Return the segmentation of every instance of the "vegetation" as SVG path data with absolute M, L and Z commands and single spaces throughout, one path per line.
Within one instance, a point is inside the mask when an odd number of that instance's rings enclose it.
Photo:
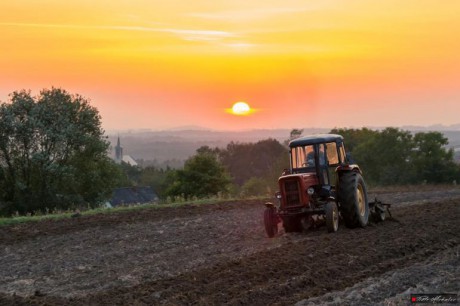
M 460 166 L 454 162 L 454 152 L 445 148 L 448 143 L 448 139 L 438 132 L 419 132 L 414 134 L 410 132 L 394 128 L 387 128 L 381 131 L 375 131 L 364 128 L 362 129 L 334 129 L 330 132 L 344 136 L 346 149 L 352 153 L 352 157 L 360 166 L 363 171 L 367 182 L 373 185 L 417 184 L 426 183 L 438 184 L 445 183 L 460 182 Z
M 24 90 L 11 93 L 9 102 L 0 104 L 0 215 L 46 214 L 50 211 L 67 211 L 81 207 L 95 208 L 108 199 L 114 187 L 151 186 L 164 202 L 170 202 L 211 198 L 263 196 L 271 195 L 277 188 L 278 177 L 289 164 L 287 143 L 291 140 L 301 136 L 303 129 L 293 129 L 283 144 L 274 139 L 267 139 L 252 143 L 230 142 L 225 149 L 202 146 L 187 160 L 181 169 L 162 168 L 151 166 L 143 168 L 126 164 L 116 165 L 107 155 L 109 144 L 101 127 L 101 119 L 97 109 L 89 105 L 89 101 L 78 95 L 72 95 L 61 89 L 42 90 L 36 98 Z M 449 141 L 440 132 L 422 132 L 413 134 L 396 128 L 387 128 L 381 131 L 364 129 L 334 129 L 330 132 L 344 135 L 347 150 L 353 154 L 353 158 L 362 168 L 367 182 L 374 186 L 379 186 L 430 183 L 436 184 L 460 182 L 460 166 L 454 162 L 454 151 L 445 149 Z
M 203 149 L 199 149 L 196 155 L 193 156 L 186 161 L 183 169 L 172 172 L 169 178 L 172 183 L 167 190 L 167 194 L 173 196 L 182 196 L 186 198 L 196 197 L 201 198 L 228 192 L 228 187 L 230 183 L 230 179 L 221 163 L 219 162 L 216 154 L 210 151 Z
M 272 138 L 254 143 L 239 143 L 231 142 L 225 149 L 213 148 L 206 146 L 200 147 L 195 154 L 186 161 L 183 169 L 174 169 L 168 168 L 164 169 L 152 167 L 143 168 L 122 164 L 121 168 L 124 174 L 124 179 L 120 182 L 121 186 L 133 186 L 146 185 L 151 186 L 163 200 L 168 197 L 189 199 L 194 198 L 212 197 L 218 194 L 230 196 L 260 196 L 272 194 L 276 188 L 277 180 L 283 169 L 287 167 L 289 162 L 287 147 Z
M 166 197 L 187 199 L 207 197 L 223 193 L 232 196 L 262 196 L 271 195 L 277 188 L 277 180 L 284 168 L 288 168 L 289 162 L 287 143 L 293 139 L 300 137 L 303 131 L 299 129 L 292 129 L 289 139 L 282 144 L 272 138 L 253 143 L 240 143 L 230 142 L 225 149 L 202 147 L 186 162 L 186 166 L 180 170 L 149 167 L 143 169 L 124 165 L 124 172 L 129 179 L 131 185 L 150 185 L 164 200 Z M 450 184 L 455 180 L 460 183 L 460 166 L 454 162 L 452 150 L 444 149 L 448 142 L 440 132 L 421 132 L 416 134 L 395 128 L 387 128 L 381 131 L 363 128 L 361 129 L 334 129 L 330 132 L 344 135 L 347 152 L 352 152 L 352 159 L 361 166 L 367 183 L 373 186 L 432 184 Z
M 67 209 L 82 205 L 96 206 L 107 197 L 121 172 L 106 154 L 109 144 L 104 136 L 98 111 L 89 105 L 89 101 L 78 95 L 72 95 L 61 89 L 42 90 L 37 97 L 33 97 L 29 91 L 19 91 L 11 93 L 9 103 L 1 103 L 0 108 L 0 214 L 10 215 L 16 212 L 21 214 L 58 209 Z
M 144 205 L 120 206 L 108 209 L 106 208 L 91 208 L 86 210 L 82 210 L 79 214 L 82 216 L 87 216 L 99 214 L 112 214 L 149 209 L 157 209 L 181 207 L 189 205 L 193 206 L 210 205 L 217 204 L 225 202 L 225 203 L 240 200 L 240 198 L 227 198 L 212 197 L 208 198 L 176 201 L 170 203 L 165 200 L 160 202 L 161 205 L 151 203 Z M 43 213 L 39 212 L 35 214 L 19 215 L 15 215 L 11 217 L 0 217 L 0 226 L 5 226 L 29 222 L 38 222 L 46 220 L 56 220 L 68 218 L 72 218 L 76 213 L 73 211 L 65 211 L 55 210 L 57 211 Z M 250 199 L 265 199 L 265 197 L 250 197 Z
M 241 188 L 253 178 L 259 179 L 263 183 L 260 185 L 265 185 L 264 190 L 258 190 L 265 193 L 267 193 L 267 187 L 273 189 L 276 185 L 277 180 L 283 169 L 289 166 L 289 160 L 287 148 L 274 139 L 268 139 L 253 143 L 237 143 L 231 142 L 226 149 L 220 152 L 221 162 L 230 174 L 234 183 L 237 188 Z

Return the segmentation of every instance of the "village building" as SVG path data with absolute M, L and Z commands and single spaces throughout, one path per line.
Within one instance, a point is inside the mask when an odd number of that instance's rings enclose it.
M 120 138 L 118 135 L 117 144 L 115 148 L 115 159 L 114 157 L 115 162 L 119 164 L 122 162 L 124 162 L 132 166 L 138 166 L 138 164 L 135 160 L 134 158 L 129 155 L 124 155 L 123 152 L 123 148 L 120 143 Z
M 158 196 L 153 190 L 150 186 L 138 186 L 134 187 L 127 187 L 117 188 L 113 189 L 111 198 L 106 204 L 107 207 L 114 207 L 122 205 L 134 205 L 152 203 L 156 203 L 160 200 Z M 117 164 L 121 164 L 123 162 L 132 166 L 138 166 L 138 163 L 129 155 L 125 155 L 122 148 L 120 138 L 118 135 L 117 141 L 117 145 L 114 147 L 115 155 L 112 157 Z
M 106 204 L 107 207 L 114 207 L 122 205 L 133 205 L 157 203 L 159 200 L 158 196 L 153 190 L 150 186 L 141 186 L 137 187 L 133 187 L 117 188 L 113 190 L 112 194 L 112 198 Z

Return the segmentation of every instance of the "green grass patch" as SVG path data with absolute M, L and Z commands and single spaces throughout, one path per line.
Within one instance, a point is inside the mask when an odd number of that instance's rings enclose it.
M 67 218 L 70 218 L 73 213 L 58 213 L 54 214 L 41 215 L 31 216 L 24 216 L 4 217 L 0 217 L 0 226 L 4 226 L 18 224 L 28 222 L 39 222 L 47 220 L 55 220 Z
M 229 202 L 245 200 L 260 200 L 267 199 L 267 197 L 248 197 L 246 198 L 210 198 L 176 202 L 170 203 L 152 203 L 124 206 L 120 206 L 112 208 L 107 208 L 103 207 L 85 210 L 80 211 L 81 215 L 86 216 L 101 214 L 115 214 L 136 211 L 150 209 L 154 209 L 175 208 L 190 205 L 196 206 L 217 204 L 225 202 Z M 77 212 L 73 211 L 67 211 L 65 212 L 57 212 L 46 214 L 39 214 L 31 216 L 0 217 L 0 226 L 5 226 L 30 222 L 39 222 L 47 220 L 56 220 L 70 218 Z
M 242 198 L 236 197 L 227 198 L 217 197 L 213 198 L 197 199 L 186 201 L 182 199 L 175 202 L 168 202 L 152 203 L 139 205 L 121 206 L 113 208 L 100 208 L 81 210 L 81 214 L 84 216 L 88 216 L 100 214 L 109 214 L 129 212 L 141 210 L 152 209 L 175 208 L 190 205 L 207 205 L 218 204 L 223 202 L 227 202 L 249 200 L 264 200 L 268 198 L 267 196 L 261 196 L 257 197 L 246 197 Z M 46 214 L 38 213 L 32 216 L 24 216 L 0 217 L 0 226 L 5 226 L 30 222 L 39 222 L 47 220 L 56 220 L 70 218 L 76 211 L 60 211 Z M 384 186 L 386 187 L 371 186 L 368 191 L 368 193 L 383 193 L 406 192 L 435 191 L 460 189 L 460 185 L 430 185 L 425 185 Z

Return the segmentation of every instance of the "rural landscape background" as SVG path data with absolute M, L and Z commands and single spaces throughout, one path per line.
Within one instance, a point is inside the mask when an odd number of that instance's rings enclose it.
M 262 140 L 270 138 L 283 142 L 289 138 L 291 129 L 267 129 L 234 131 L 214 130 L 202 127 L 179 127 L 176 129 L 158 131 L 152 130 L 133 130 L 107 131 L 111 145 L 111 153 L 114 154 L 114 149 L 119 135 L 125 153 L 133 157 L 145 165 L 152 164 L 159 166 L 173 165 L 182 162 L 195 153 L 198 148 L 204 145 L 223 148 L 233 141 L 242 143 L 249 142 L 253 143 Z M 455 159 L 460 162 L 460 124 L 451 126 L 402 126 L 401 129 L 413 132 L 439 131 L 448 139 L 449 143 L 446 147 L 448 149 L 452 148 L 455 152 Z M 300 126 L 303 130 L 304 135 L 327 133 L 331 131 L 334 127 L 326 128 L 311 128 Z M 385 129 L 382 127 L 375 127 L 372 129 L 379 130 Z
M 0 305 L 408 305 L 429 292 L 457 302 L 460 295 L 460 87 L 460 1 L 412 0 L 243 1 L 203 0 L 188 2 L 152 0 L 114 1 L 66 0 L 20 0 L 0 2 L 0 291 Z M 367 226 L 352 229 L 340 218 L 338 232 L 329 234 L 321 225 L 322 215 L 309 227 L 302 223 L 301 232 L 291 232 L 282 221 L 271 239 L 264 230 L 265 203 L 277 201 L 278 179 L 289 165 L 289 141 L 309 134 L 343 134 L 346 149 L 362 170 L 369 201 L 378 200 L 391 205 L 384 222 L 370 222 Z

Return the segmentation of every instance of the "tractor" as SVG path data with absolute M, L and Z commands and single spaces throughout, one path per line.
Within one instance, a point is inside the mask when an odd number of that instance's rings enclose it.
M 340 218 L 348 228 L 365 227 L 371 218 L 377 222 L 385 220 L 385 211 L 390 205 L 377 200 L 369 203 L 366 186 L 360 167 L 352 161 L 350 156 L 346 154 L 342 136 L 334 134 L 323 134 L 298 138 L 289 142 L 290 168 L 284 170 L 281 176 L 278 180 L 279 190 L 275 195 L 277 199 L 276 205 L 270 202 L 265 203 L 264 220 L 265 229 L 268 237 L 273 238 L 278 232 L 278 224 L 282 222 L 285 232 L 299 232 L 320 226 L 325 224 L 328 232 L 337 232 Z

